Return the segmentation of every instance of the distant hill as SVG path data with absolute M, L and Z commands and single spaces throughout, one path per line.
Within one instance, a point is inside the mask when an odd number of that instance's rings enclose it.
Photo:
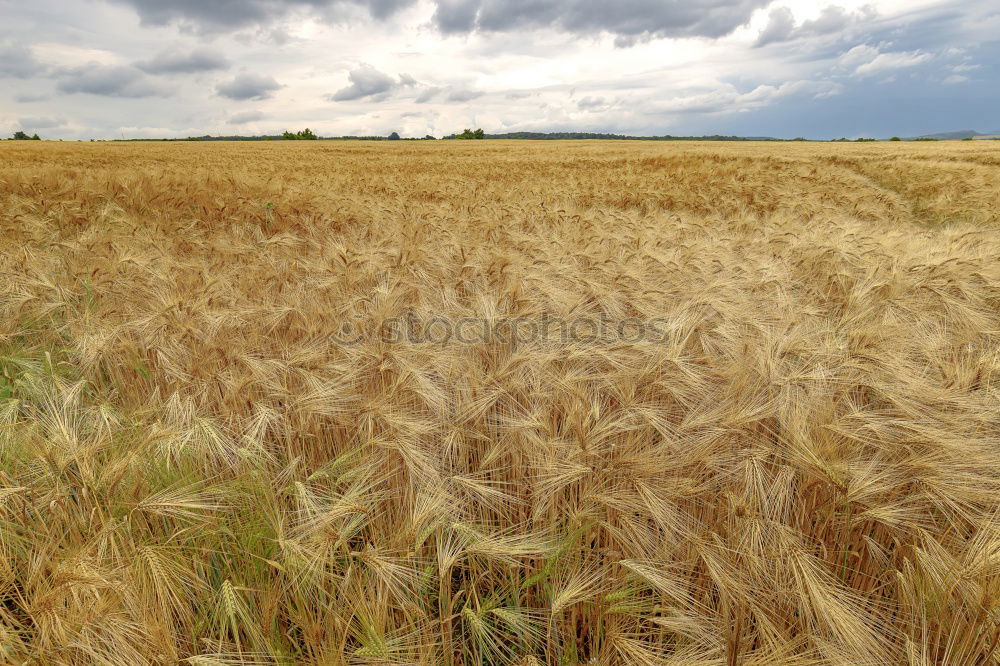
M 111 142 L 133 142 L 156 141 L 166 142 L 201 141 L 282 141 L 288 139 L 282 135 L 266 135 L 244 136 L 240 135 L 226 136 L 217 136 L 205 135 L 196 137 L 161 139 L 140 138 L 136 139 L 112 139 Z M 385 136 L 355 136 L 328 137 L 317 137 L 318 140 L 331 141 L 385 141 L 390 139 Z M 408 140 L 419 140 L 417 139 L 404 139 Z
M 906 140 L 926 139 L 947 140 L 956 140 L 973 139 L 979 137 L 992 137 L 1000 135 L 1000 131 L 983 133 L 973 130 L 956 131 L 925 135 L 917 137 L 913 137 Z
M 663 141 L 778 141 L 782 140 L 771 137 L 746 137 L 717 135 L 701 136 L 674 136 L 670 135 L 656 136 L 636 136 L 605 133 L 573 132 L 551 132 L 547 133 L 531 132 L 513 132 L 501 134 L 487 134 L 486 139 L 531 140 L 584 140 L 589 139 L 612 140 Z
M 726 142 L 765 141 L 771 142 L 794 141 L 810 141 L 804 138 L 786 139 L 764 136 L 708 135 L 700 136 L 678 136 L 672 135 L 650 136 L 638 136 L 609 133 L 579 132 L 512 132 L 497 134 L 486 134 L 484 139 L 513 140 L 608 140 L 631 141 L 703 141 Z M 969 139 L 992 140 L 1000 140 L 1000 132 L 984 133 L 973 130 L 964 130 L 903 138 L 904 141 L 932 140 L 953 141 Z M 213 136 L 205 135 L 176 139 L 112 139 L 112 141 L 148 141 L 152 140 L 167 141 L 280 141 L 284 139 L 283 135 L 243 136 Z M 389 140 L 418 141 L 434 139 L 430 134 L 422 138 L 407 138 L 379 136 L 351 136 L 317 137 L 320 141 L 384 141 Z M 876 141 L 876 139 L 858 139 L 852 140 L 844 138 L 832 141 Z M 454 134 L 442 138 L 454 139 Z
M 671 135 L 655 136 L 636 136 L 607 133 L 563 132 L 540 133 L 536 132 L 515 132 L 500 134 L 486 134 L 484 138 L 489 139 L 524 140 L 582 140 L 589 139 L 612 140 L 653 141 L 785 141 L 772 137 L 748 137 L 717 135 L 697 136 L 675 136 Z M 287 138 L 281 135 L 239 136 L 215 136 L 206 135 L 202 136 L 172 139 L 115 139 L 111 141 L 148 141 L 152 140 L 165 141 L 280 141 Z M 392 140 L 388 136 L 351 136 L 329 137 L 320 136 L 316 139 L 323 141 L 377 141 Z M 428 135 L 422 138 L 403 138 L 404 141 L 426 140 L 435 138 Z M 443 137 L 443 139 L 455 139 L 454 135 Z M 807 139 L 794 139 L 801 142 Z

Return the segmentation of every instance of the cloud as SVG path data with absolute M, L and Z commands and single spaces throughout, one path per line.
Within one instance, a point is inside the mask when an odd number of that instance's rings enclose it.
M 131 66 L 108 65 L 90 63 L 85 66 L 61 70 L 58 75 L 57 89 L 64 93 L 82 93 L 108 97 L 131 98 L 139 98 L 163 95 L 167 92 L 153 83 L 139 70 Z
M 405 136 L 442 135 L 463 127 L 557 130 L 567 128 L 639 134 L 730 134 L 821 137 L 917 135 L 960 126 L 996 130 L 995 109 L 1000 107 L 1000 46 L 996 0 L 928 1 L 913 6 L 894 0 L 772 0 L 755 11 L 753 24 L 724 39 L 655 43 L 626 52 L 612 47 L 642 43 L 669 29 L 687 36 L 720 25 L 721 18 L 683 16 L 686 6 L 665 20 L 662 12 L 681 3 L 579 0 L 399 0 L 375 7 L 387 20 L 371 17 L 363 0 L 96 0 L 34 0 L 36 10 L 14 13 L 0 30 L 0 108 L 7 100 L 5 123 L 15 130 L 18 118 L 67 118 L 64 126 L 37 132 L 50 138 L 118 136 L 118 124 L 142 127 L 135 135 L 164 136 L 247 133 L 244 128 L 310 127 L 322 135 L 375 134 L 395 129 Z M 248 71 L 284 85 L 266 101 L 233 101 L 217 91 Z M 743 18 L 743 2 L 685 0 L 700 10 L 725 11 L 728 24 Z M 373 65 L 387 91 L 348 77 L 362 61 Z M 861 24 L 857 7 L 871 1 L 879 9 L 878 19 Z M 313 103 L 347 88 L 342 97 L 374 92 L 355 101 Z M 108 68 L 71 83 L 69 75 L 98 64 Z M 212 56 L 233 62 L 228 70 L 212 69 Z M 144 100 L 116 99 L 154 93 L 167 95 Z M 830 81 L 830 86 L 782 83 L 800 81 Z M 196 42 L 189 32 L 220 34 Z M 130 8 L 142 5 L 145 26 Z M 452 22 L 449 34 L 435 24 L 446 19 Z M 94 11 L 110 1 L 114 11 Z M 62 88 L 94 94 L 63 94 Z M 171 25 L 151 28 L 154 19 Z M 288 35 L 280 46 L 277 32 Z
M 269 116 L 261 111 L 247 111 L 234 114 L 229 118 L 228 123 L 234 125 L 249 123 L 265 119 Z
M 231 64 L 227 58 L 220 53 L 206 49 L 197 49 L 188 53 L 179 53 L 175 51 L 165 51 L 148 60 L 135 63 L 138 68 L 148 73 L 155 74 L 168 74 L 195 73 L 228 69 Z
M 591 111 L 600 109 L 604 107 L 606 103 L 604 97 L 592 97 L 588 96 L 578 100 L 577 105 L 578 109 L 586 111 Z
M 348 73 L 349 85 L 343 88 L 328 97 L 332 101 L 350 101 L 368 98 L 383 97 L 397 88 L 403 86 L 415 85 L 416 81 L 407 75 L 402 75 L 398 81 L 391 76 L 378 70 L 370 64 L 362 64 Z
M 262 100 L 270 98 L 274 92 L 283 87 L 273 77 L 249 73 L 243 73 L 230 80 L 217 85 L 216 90 L 219 95 L 226 98 L 239 101 L 254 100 Z
M 0 78 L 9 78 L 26 79 L 41 75 L 47 68 L 35 58 L 31 49 L 23 45 L 9 43 L 5 45 L 0 43 Z
M 849 14 L 844 8 L 837 6 L 826 6 L 818 18 L 804 22 L 802 28 L 803 32 L 817 34 L 828 34 L 842 30 L 848 26 L 855 18 L 860 18 L 871 15 L 873 11 L 870 7 L 866 7 L 856 14 Z
M 437 0 L 434 21 L 437 26 L 442 32 L 448 33 L 471 32 L 476 25 L 481 3 L 467 0 Z
M 930 54 L 917 51 L 909 52 L 894 52 L 880 53 L 871 60 L 857 66 L 854 71 L 855 75 L 865 77 L 897 69 L 912 67 L 928 61 L 934 56 Z
M 632 43 L 638 36 L 691 36 L 720 37 L 747 23 L 755 10 L 767 5 L 769 0 L 620 0 L 613 2 L 587 0 L 430 0 L 434 9 L 433 22 L 442 33 L 503 32 L 533 27 L 547 27 L 578 34 L 610 33 L 625 38 L 621 45 Z M 144 24 L 161 25 L 173 23 L 191 25 L 203 31 L 230 31 L 250 26 L 271 24 L 298 10 L 309 10 L 329 13 L 347 8 L 361 9 L 377 19 L 386 19 L 401 10 L 418 4 L 418 0 L 212 0 L 115 0 L 135 9 Z
M 413 100 L 418 104 L 423 104 L 431 101 L 444 90 L 440 87 L 427 87 Z
M 775 43 L 785 42 L 805 37 L 817 37 L 841 32 L 852 26 L 869 23 L 878 15 L 871 6 L 865 6 L 854 12 L 849 12 L 840 6 L 826 6 L 816 19 L 805 21 L 797 28 L 792 11 L 788 7 L 780 6 L 771 10 L 768 23 L 759 35 L 754 45 L 760 47 Z
M 28 117 L 17 120 L 24 131 L 37 130 L 50 129 L 64 126 L 66 123 L 65 119 L 48 117 Z
M 150 25 L 183 24 L 195 26 L 202 31 L 216 32 L 234 30 L 254 25 L 268 24 L 283 18 L 291 12 L 298 10 L 330 10 L 347 6 L 366 10 L 375 18 L 386 18 L 403 7 L 413 4 L 414 0 L 116 0 L 121 4 L 131 6 L 138 14 L 142 23 Z
M 770 103 L 776 100 L 799 96 L 815 99 L 824 99 L 832 97 L 841 93 L 843 89 L 841 84 L 829 81 L 798 80 L 786 82 L 777 87 L 765 85 L 759 86 L 749 93 L 740 96 L 738 101 L 746 103 Z
M 863 64 L 870 62 L 879 55 L 879 49 L 875 47 L 865 44 L 860 44 L 843 53 L 838 59 L 839 64 L 845 67 L 854 68 Z
M 748 22 L 756 10 L 767 5 L 770 0 L 702 0 L 698 3 L 687 0 L 618 0 L 613 2 L 550 0 L 437 0 L 433 21 L 443 33 L 465 33 L 477 30 L 487 32 L 502 32 L 534 28 L 550 28 L 577 34 L 591 34 L 603 32 L 626 37 L 652 36 L 657 37 L 699 36 L 716 38 L 726 35 Z M 632 40 L 626 39 L 618 45 L 629 45 Z
M 788 41 L 791 38 L 795 28 L 795 21 L 794 16 L 789 8 L 785 7 L 776 7 L 770 12 L 768 23 L 759 35 L 754 45 L 758 47 L 772 43 Z
M 780 100 L 795 98 L 825 99 L 839 94 L 843 89 L 840 84 L 828 81 L 798 80 L 784 83 L 778 86 L 761 85 L 742 93 L 732 85 L 724 85 L 714 89 L 703 91 L 696 90 L 657 101 L 644 107 L 644 101 L 638 100 L 630 108 L 643 108 L 649 113 L 678 115 L 683 114 L 708 114 L 737 113 L 769 106 Z
M 466 89 L 454 89 L 446 96 L 446 101 L 462 103 L 470 101 L 481 97 L 484 93 L 481 91 Z

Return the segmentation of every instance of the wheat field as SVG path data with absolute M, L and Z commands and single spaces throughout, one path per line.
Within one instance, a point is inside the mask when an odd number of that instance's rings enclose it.
M 244 664 L 971 665 L 1000 664 L 1000 143 L 469 142 L 1 144 L 0 162 L 0 660 L 21 664 Z M 403 321 L 437 322 L 433 336 L 398 336 Z M 490 334 L 459 340 L 441 331 L 458 321 Z M 539 321 L 577 323 L 573 336 Z

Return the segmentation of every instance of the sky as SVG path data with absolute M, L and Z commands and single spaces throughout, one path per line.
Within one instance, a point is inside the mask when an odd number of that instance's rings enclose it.
M 839 0 L 834 4 L 793 0 L 256 0 L 0 0 L 0 134 L 21 130 L 50 139 L 135 138 L 271 134 L 308 127 L 321 136 L 400 134 L 405 137 L 438 136 L 480 126 L 489 133 L 520 131 L 591 131 L 646 135 L 728 135 L 818 138 L 910 136 L 963 129 L 1000 133 L 1000 4 L 995 0 Z

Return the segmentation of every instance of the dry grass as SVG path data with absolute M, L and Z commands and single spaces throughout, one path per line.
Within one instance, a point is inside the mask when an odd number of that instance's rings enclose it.
M 997 664 L 1000 602 L 1000 147 L 989 143 L 841 145 L 445 142 L 412 144 L 0 144 L 0 653 L 13 663 L 84 664 L 418 663 L 423 664 Z M 626 344 L 490 341 L 477 344 L 387 344 L 377 333 L 407 311 L 419 317 L 662 319 L 662 340 Z M 344 321 L 356 321 L 368 335 L 359 345 L 335 345 L 329 338 Z

